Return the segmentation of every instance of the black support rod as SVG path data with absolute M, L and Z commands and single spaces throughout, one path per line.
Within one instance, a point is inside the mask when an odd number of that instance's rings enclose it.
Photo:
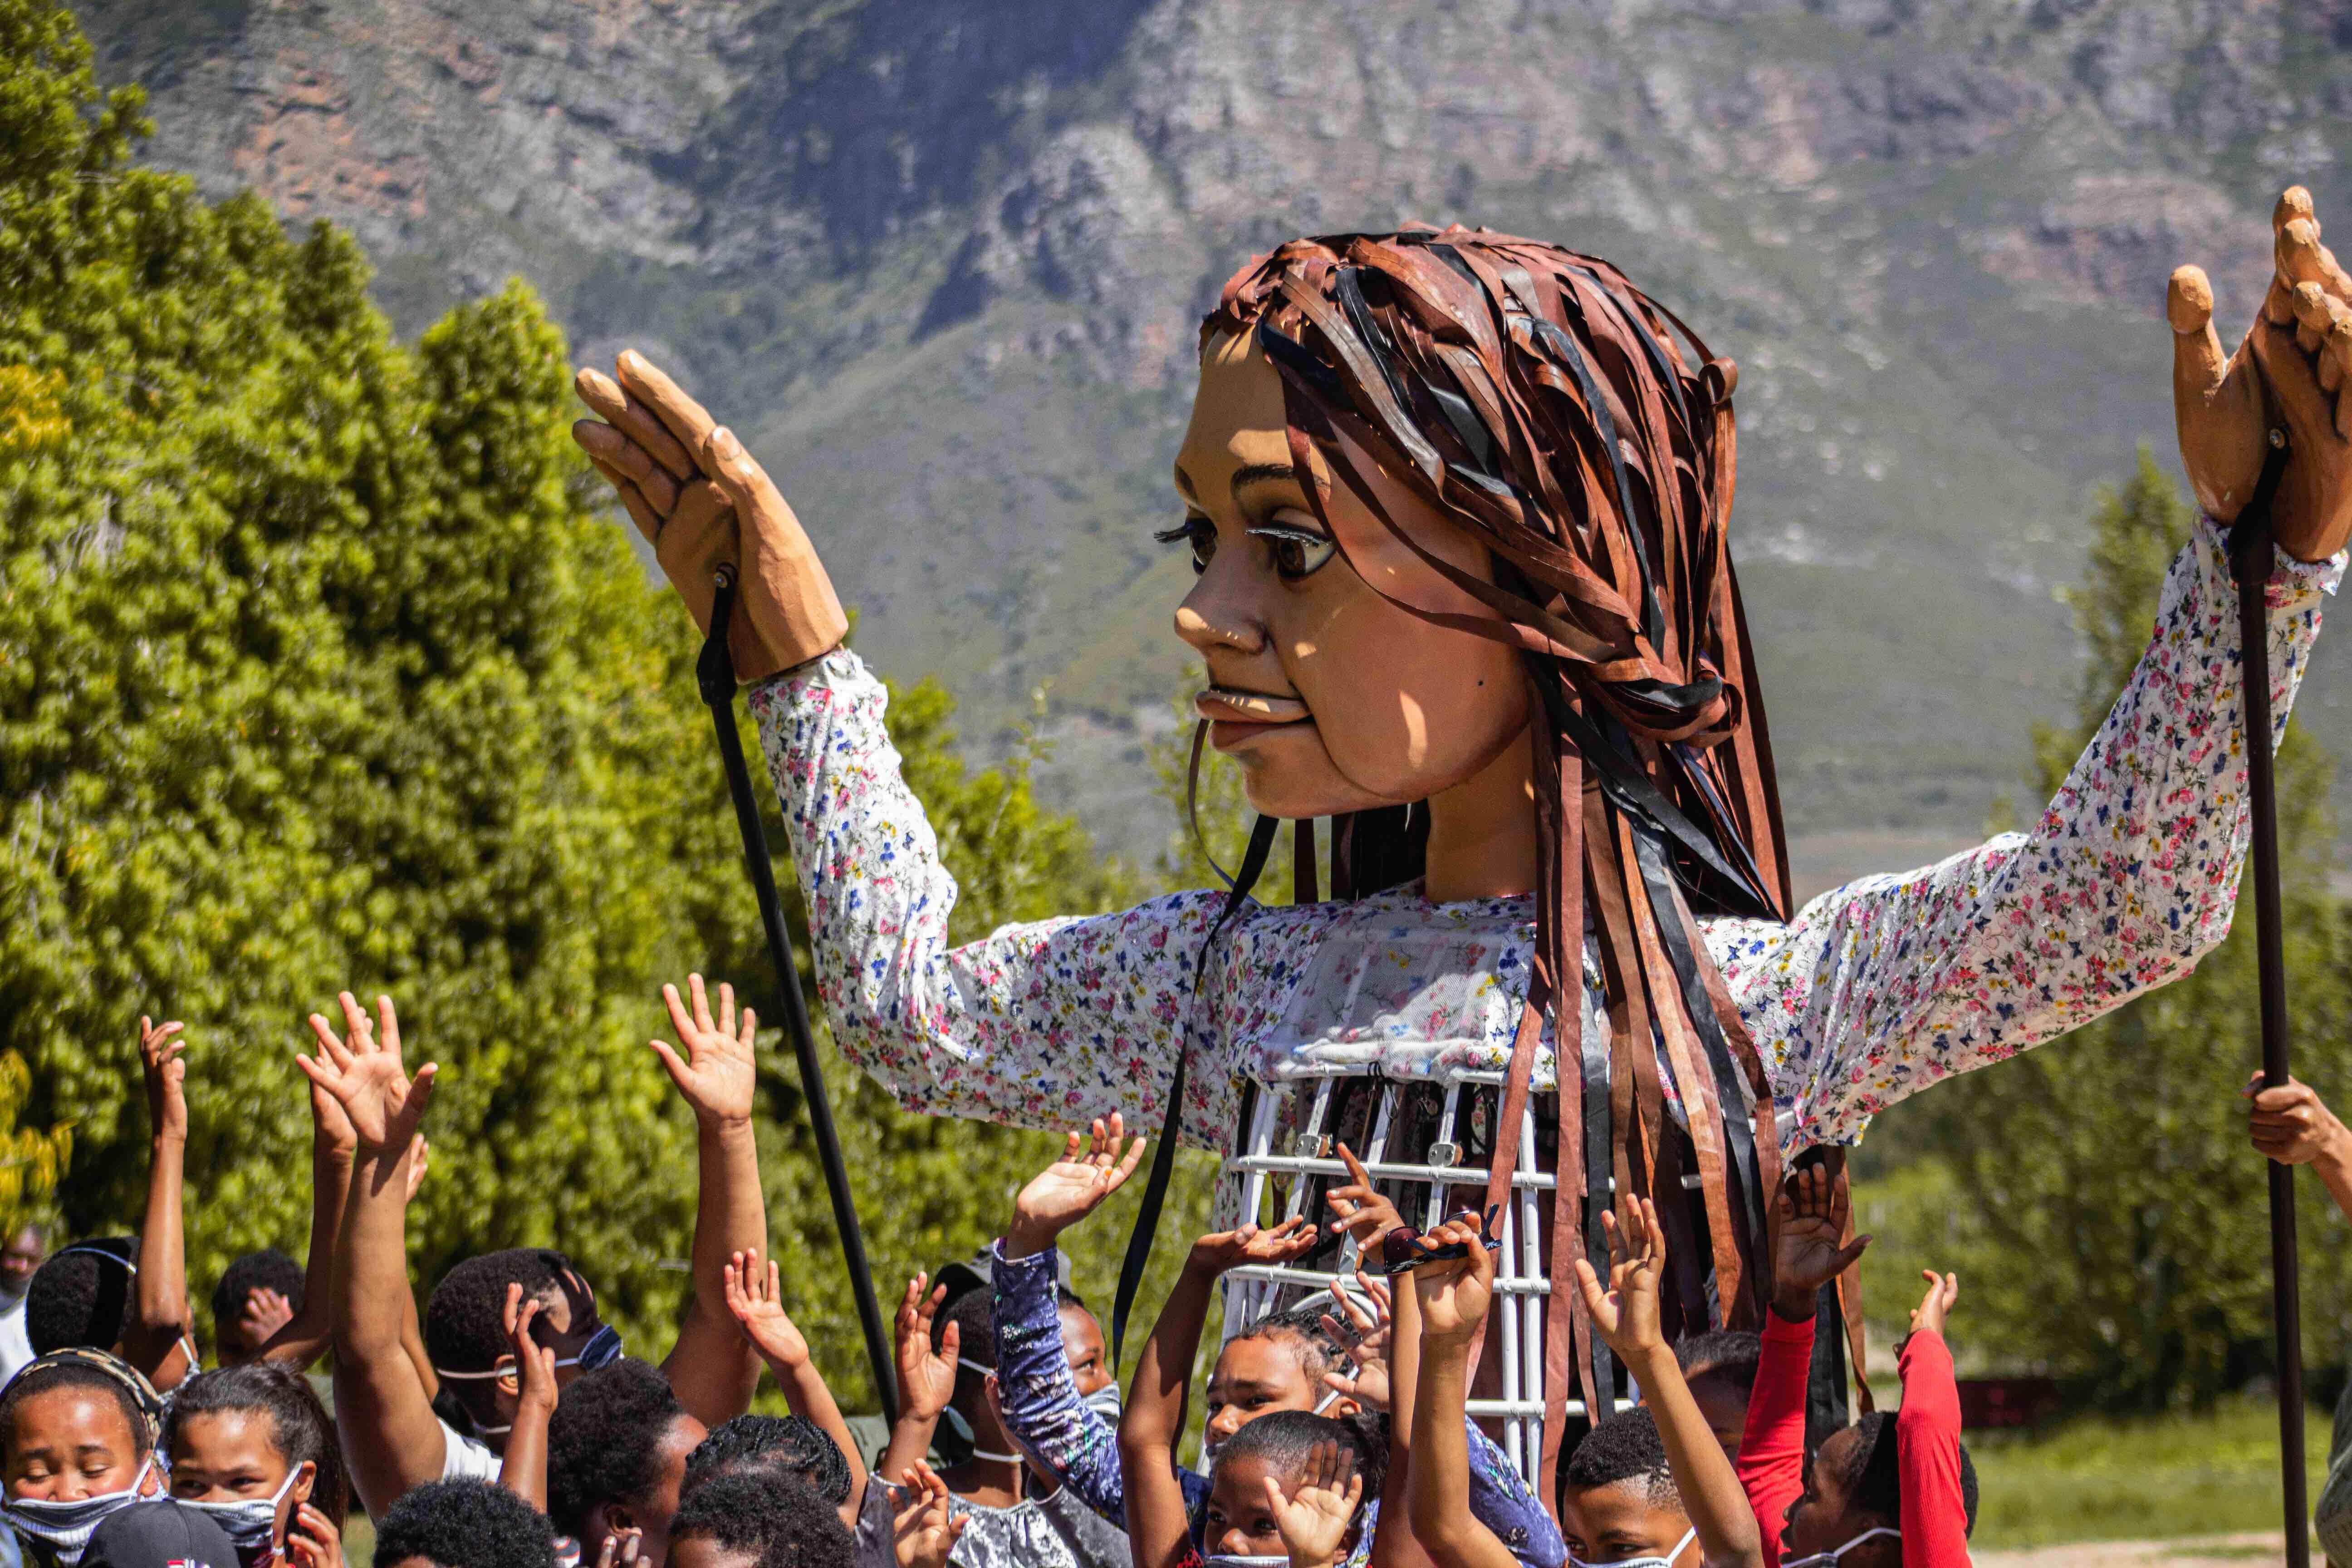
M 2266 1088 L 2286 1085 L 2290 1071 L 2272 717 L 2266 588 L 2273 560 L 2271 505 L 2286 458 L 2284 431 L 2271 432 L 2271 449 L 2255 492 L 2231 530 L 2242 650 L 2242 707 L 2249 786 L 2263 1083 Z M 2273 1281 L 2273 1307 L 2286 1563 L 2292 1568 L 2309 1568 L 2309 1524 L 2306 1491 L 2305 1398 L 2300 1339 L 2299 1274 L 2293 1167 L 2273 1161 L 2267 1166 Z
M 696 668 L 700 693 L 711 712 L 742 843 L 746 867 L 761 912 L 770 959 L 777 978 L 803 1096 L 855 1299 L 875 1387 L 885 1419 L 895 1424 L 898 1407 L 890 1346 L 868 1268 L 862 1235 L 796 970 L 753 786 L 738 733 L 734 704 L 737 682 L 726 636 L 736 586 L 734 569 L 723 564 L 718 572 L 710 627 Z

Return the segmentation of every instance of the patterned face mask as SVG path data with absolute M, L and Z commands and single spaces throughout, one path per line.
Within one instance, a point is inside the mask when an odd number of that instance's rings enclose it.
M 152 1451 L 141 1465 L 130 1486 L 122 1490 L 73 1500 L 9 1500 L 0 1510 L 18 1536 L 34 1546 L 34 1558 L 65 1568 L 77 1568 L 93 1533 L 107 1518 L 125 1506 L 142 1500 L 141 1492 L 153 1471 L 154 1457 Z
M 179 1505 L 205 1514 L 221 1528 L 237 1552 L 241 1568 L 257 1568 L 276 1556 L 278 1510 L 294 1485 L 313 1467 L 307 1461 L 292 1468 L 275 1494 L 266 1499 L 243 1499 L 215 1502 L 182 1499 Z

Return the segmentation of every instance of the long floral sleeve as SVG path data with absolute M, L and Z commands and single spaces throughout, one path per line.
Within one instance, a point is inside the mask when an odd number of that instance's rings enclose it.
M 1118 913 L 1012 925 L 962 947 L 950 948 L 946 933 L 958 887 L 940 861 L 934 832 L 905 781 L 884 724 L 886 689 L 854 654 L 843 648 L 755 688 L 750 701 L 778 788 L 809 913 L 817 987 L 843 1053 L 888 1086 L 908 1110 L 1060 1129 L 1119 1110 L 1132 1126 L 1158 1126 L 1191 1010 L 1193 961 L 1218 901 L 1210 892 L 1172 895 Z M 1231 1074 L 1218 1062 L 1189 1075 L 1185 1124 L 1191 1138 L 1221 1148 L 1233 1122 Z
M 1004 1426 L 1020 1448 L 1097 1516 L 1125 1527 L 1124 1490 L 1115 1426 L 1081 1398 L 1069 1368 L 1055 1295 L 1059 1254 L 1053 1247 L 1015 1260 L 1004 1258 L 1001 1241 L 992 1247 L 992 1305 L 999 1395 Z M 1201 1518 L 1209 1489 L 1206 1479 L 1180 1467 L 1177 1473 L 1190 1519 Z
M 2107 717 L 2036 826 L 1904 876 L 1870 877 L 1817 898 L 1785 928 L 1727 921 L 1712 935 L 1724 972 L 1773 1079 L 1784 1148 L 1855 1141 L 1874 1113 L 1940 1079 L 2004 1058 L 2073 1028 L 2189 971 L 2228 931 L 2248 834 L 2235 591 L 2221 529 L 2202 520 L 2165 581 L 2152 641 Z M 2282 555 L 2267 587 L 2275 731 L 2281 733 L 2319 626 L 2321 596 L 2335 592 L 2344 559 L 2307 565 Z

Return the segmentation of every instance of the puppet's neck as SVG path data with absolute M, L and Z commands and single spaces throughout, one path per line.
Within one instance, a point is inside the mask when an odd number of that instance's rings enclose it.
M 1538 879 L 1538 842 L 1534 799 L 1532 731 L 1530 728 L 1471 778 L 1431 798 L 1425 877 L 1425 896 L 1434 902 L 1527 894 L 1535 889 Z

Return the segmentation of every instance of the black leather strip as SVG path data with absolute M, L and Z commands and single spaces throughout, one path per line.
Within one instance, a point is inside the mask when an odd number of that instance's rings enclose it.
M 1239 909 L 1265 867 L 1276 834 L 1277 819 L 1261 815 L 1255 824 L 1245 854 L 1221 910 L 1206 932 L 1196 962 L 1191 1004 L 1186 1018 L 1185 1036 L 1169 1087 L 1166 1112 L 1135 1223 L 1121 1266 L 1114 1306 L 1111 1345 L 1114 1372 L 1120 1366 L 1124 1335 L 1138 1290 L 1147 1269 L 1181 1131 L 1183 1100 L 1193 1033 L 1199 1023 L 1202 987 L 1216 939 Z
M 1584 1235 L 1588 1261 L 1602 1282 L 1609 1279 L 1610 1249 L 1602 1217 L 1612 1207 L 1613 1173 L 1609 1050 L 1598 1029 L 1580 1027 L 1582 1128 L 1585 1186 Z M 1613 1415 L 1614 1360 L 1599 1331 L 1589 1334 L 1594 1408 L 1587 1411 L 1588 1418 L 1595 1426 Z M 1585 1005 L 1581 935 L 1573 949 L 1577 966 L 1550 1000 L 1556 1020 L 1564 1008 Z M 1563 1070 L 1567 1064 L 1558 1063 L 1555 1070 Z M 1556 1203 L 1567 1194 L 1556 1192 Z

